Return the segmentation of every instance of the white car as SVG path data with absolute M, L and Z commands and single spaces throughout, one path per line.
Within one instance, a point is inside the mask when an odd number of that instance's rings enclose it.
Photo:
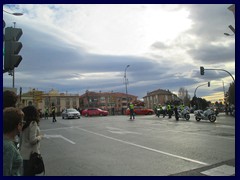
M 80 113 L 80 112 L 75 109 L 71 108 L 69 109 L 65 109 L 62 113 L 62 119 L 76 118 L 80 119 L 81 114 Z

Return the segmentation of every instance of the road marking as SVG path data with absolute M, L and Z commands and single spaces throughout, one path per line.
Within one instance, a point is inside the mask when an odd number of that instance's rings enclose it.
M 105 127 L 107 128 L 109 132 L 117 134 L 136 134 L 140 135 L 141 133 L 130 131 L 128 131 L 121 129 L 113 127 Z
M 192 132 L 184 130 L 185 131 L 175 130 L 161 130 L 162 133 L 169 132 L 183 133 L 188 134 L 198 135 L 203 136 L 207 136 L 219 138 L 223 139 L 234 140 L 235 142 L 235 134 L 231 135 L 234 137 L 229 137 L 221 136 L 214 134 L 207 134 Z M 153 127 L 147 129 L 156 130 L 160 130 L 157 128 L 151 128 Z M 154 124 L 154 126 L 158 125 L 159 124 Z
M 221 165 L 223 166 L 219 166 L 202 172 L 200 173 L 210 176 L 231 176 L 235 174 L 235 167 L 227 165 Z
M 176 155 L 169 153 L 157 150 L 157 149 L 150 148 L 145 146 L 140 145 L 126 141 L 118 139 L 108 136 L 94 132 L 78 127 L 75 127 L 83 131 L 99 136 L 109 139 L 117 141 L 122 143 L 131 145 L 137 147 L 151 151 L 156 152 L 162 154 L 168 155 L 169 156 L 178 158 L 184 160 L 192 162 L 203 165 L 210 165 L 208 164 L 207 163 L 192 159 L 181 156 Z
M 44 137 L 45 138 L 49 139 L 50 138 L 61 138 L 73 144 L 77 144 L 76 143 L 66 138 L 61 135 L 49 135 L 45 134 Z
M 66 127 L 58 128 L 53 128 L 42 130 L 40 131 L 42 132 L 56 130 L 65 129 L 74 128 L 74 126 L 70 127 Z

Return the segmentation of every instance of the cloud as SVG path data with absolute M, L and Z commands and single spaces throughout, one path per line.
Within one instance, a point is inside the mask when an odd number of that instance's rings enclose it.
M 198 91 L 198 96 L 205 96 L 217 93 L 223 79 L 227 87 L 232 80 L 226 72 L 206 70 L 204 76 L 200 76 L 199 67 L 203 66 L 207 69 L 225 69 L 235 76 L 235 41 L 234 36 L 230 37 L 224 36 L 223 32 L 229 32 L 228 24 L 234 25 L 234 17 L 226 8 L 231 5 L 223 4 L 190 5 L 184 4 L 175 5 L 161 4 L 118 5 L 94 4 L 66 5 L 54 4 L 50 5 L 38 4 L 22 4 L 3 7 L 7 10 L 24 12 L 24 16 L 16 17 L 4 13 L 4 19 L 8 26 L 12 26 L 12 22 L 17 21 L 17 27 L 23 28 L 23 35 L 20 40 L 24 44 L 20 53 L 23 59 L 16 71 L 15 83 L 17 88 L 22 87 L 26 91 L 31 87 L 46 91 L 54 88 L 62 92 L 83 93 L 87 90 L 125 92 L 124 71 L 126 66 L 130 65 L 127 71 L 129 93 L 141 98 L 151 91 L 161 88 L 177 92 L 181 86 L 186 88 L 191 96 L 198 85 L 209 81 L 213 82 L 212 88 L 203 87 Z M 3 76 L 3 86 L 12 86 L 12 78 L 6 72 Z

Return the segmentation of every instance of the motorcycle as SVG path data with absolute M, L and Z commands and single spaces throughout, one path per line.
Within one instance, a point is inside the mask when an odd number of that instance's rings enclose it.
M 215 112 L 210 109 L 208 109 L 204 111 L 200 110 L 199 110 L 195 113 L 195 117 L 196 121 L 205 120 L 209 120 L 210 122 L 214 122 L 216 121 L 216 117 Z
M 178 111 L 178 118 L 182 118 L 188 121 L 190 118 L 190 114 L 188 110 L 186 109 L 181 110 L 183 111 L 179 110 Z M 177 117 L 176 120 L 178 120 Z
M 161 112 L 160 108 L 157 108 L 156 114 L 159 119 Z

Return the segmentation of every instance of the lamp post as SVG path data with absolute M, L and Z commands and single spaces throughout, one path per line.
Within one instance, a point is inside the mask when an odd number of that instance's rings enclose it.
M 225 90 L 224 81 L 222 79 L 223 89 L 223 95 L 224 105 L 225 103 Z
M 224 33 L 224 35 L 229 36 L 233 36 L 235 34 Z
M 15 16 L 20 16 L 24 14 L 22 13 L 11 13 L 7 11 L 3 10 L 4 12 Z
M 125 69 L 124 77 L 125 83 L 126 92 L 127 106 L 128 104 L 128 93 L 127 88 L 128 80 L 126 74 L 127 76 L 126 72 L 128 67 L 130 67 L 130 65 L 127 65 Z

